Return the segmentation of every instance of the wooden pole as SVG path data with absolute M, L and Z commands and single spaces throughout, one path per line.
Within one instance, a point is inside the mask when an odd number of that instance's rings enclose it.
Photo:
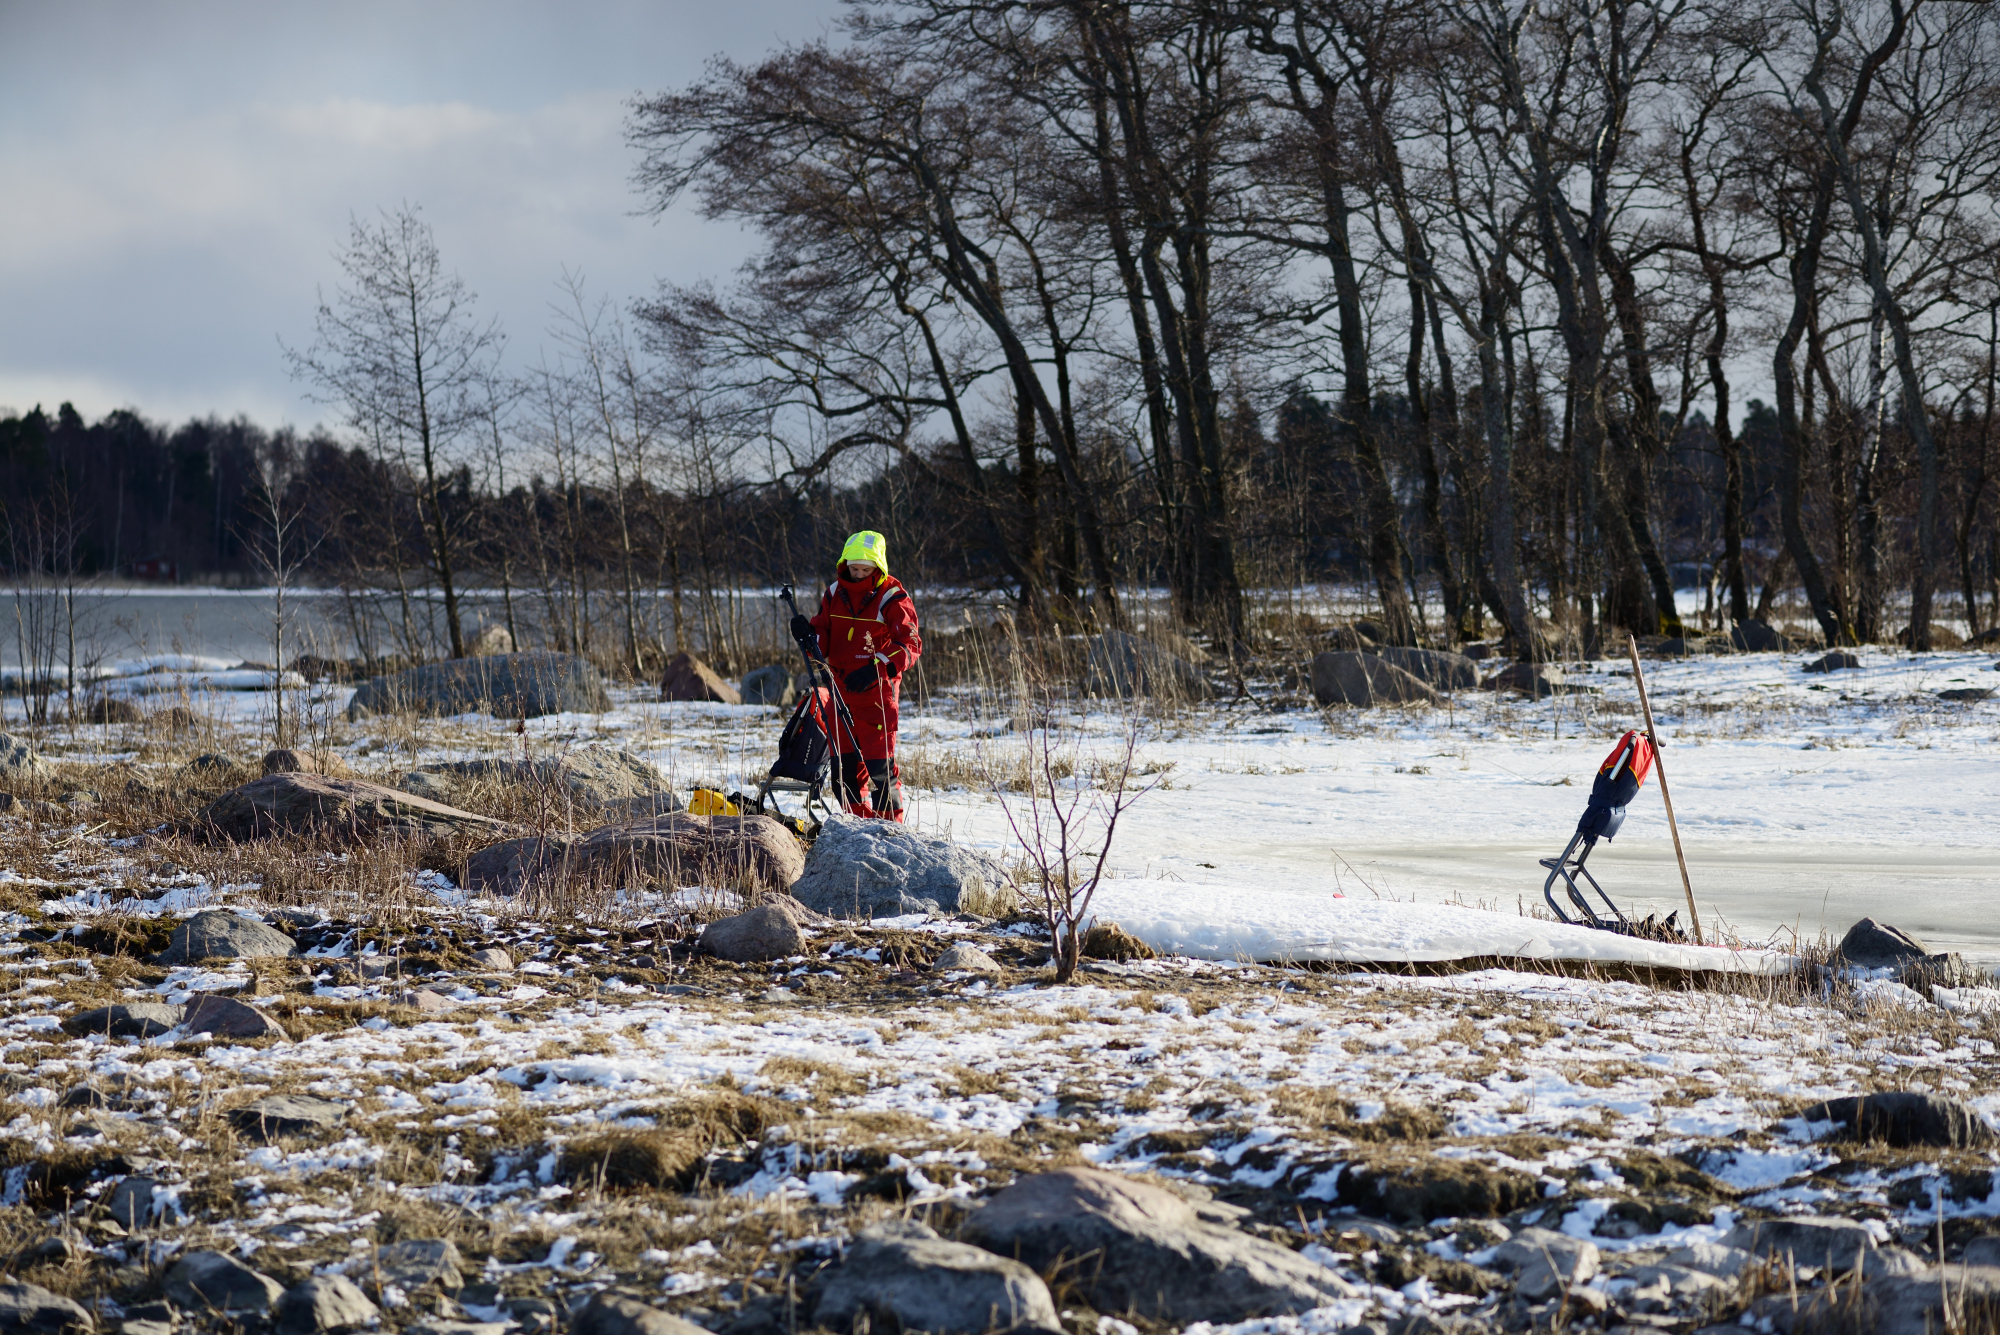
M 1678 830 L 1664 768 L 1663 754 L 1655 731 L 1635 638 L 1628 633 L 1628 648 L 1648 739 L 1654 750 L 1654 763 L 1659 775 L 1659 781 L 1690 916 L 1690 922 L 1696 945 L 1705 944 L 1693 895 L 1687 866 Z

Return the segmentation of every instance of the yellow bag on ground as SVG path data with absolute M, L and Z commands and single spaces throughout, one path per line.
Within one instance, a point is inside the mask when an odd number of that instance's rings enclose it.
M 713 789 L 699 788 L 692 791 L 688 800 L 687 809 L 691 814 L 707 816 L 735 816 L 741 814 L 739 808 L 728 800 L 722 793 Z

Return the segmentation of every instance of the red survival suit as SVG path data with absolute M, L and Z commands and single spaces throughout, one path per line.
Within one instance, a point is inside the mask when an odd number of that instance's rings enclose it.
M 834 742 L 840 761 L 841 800 L 856 815 L 902 819 L 900 775 L 894 761 L 901 677 L 922 653 L 917 613 L 906 589 L 895 578 L 879 571 L 865 581 L 850 580 L 844 562 L 836 579 L 822 594 L 820 609 L 810 621 L 854 724 L 855 736 L 849 738 L 845 724 L 836 724 Z M 849 679 L 872 664 L 875 679 L 860 689 L 850 688 Z M 863 797 L 861 770 L 868 771 L 867 795 Z

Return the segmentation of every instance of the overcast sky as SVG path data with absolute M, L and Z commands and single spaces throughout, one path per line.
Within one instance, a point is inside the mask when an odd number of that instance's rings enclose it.
M 90 419 L 121 405 L 167 421 L 212 413 L 307 426 L 322 415 L 288 378 L 278 344 L 309 345 L 318 288 L 331 288 L 349 219 L 406 201 L 422 206 L 446 259 L 505 326 L 517 365 L 544 342 L 553 284 L 566 264 L 623 306 L 659 281 L 727 275 L 749 252 L 741 233 L 682 214 L 641 218 L 622 127 L 629 98 L 692 80 L 714 53 L 750 59 L 778 44 L 829 33 L 839 0 L 568 0 L 563 4 L 479 3 L 174 3 L 169 0 L 0 0 L 0 409 L 54 408 L 67 398 Z

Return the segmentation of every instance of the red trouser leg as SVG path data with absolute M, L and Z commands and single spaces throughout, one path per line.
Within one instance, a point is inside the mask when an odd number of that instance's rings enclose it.
M 853 814 L 902 819 L 900 773 L 893 760 L 899 712 L 899 682 L 881 682 L 865 691 L 850 692 L 843 688 L 841 694 L 855 725 L 851 743 L 843 723 L 839 739 L 843 802 Z M 861 775 L 866 770 L 865 790 Z

